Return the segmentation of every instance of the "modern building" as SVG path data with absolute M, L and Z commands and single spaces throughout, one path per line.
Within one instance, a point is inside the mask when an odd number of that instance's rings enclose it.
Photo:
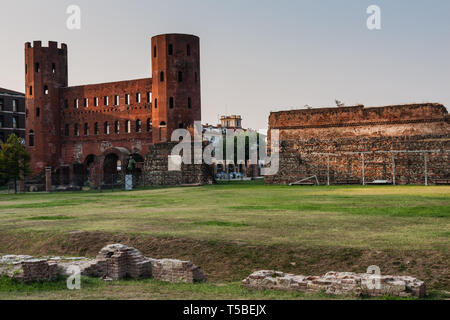
M 258 131 L 251 129 L 242 127 L 242 117 L 239 115 L 232 115 L 228 116 L 220 116 L 220 123 L 216 125 L 207 124 L 203 125 L 203 133 L 206 140 L 217 147 L 219 146 L 223 146 L 223 142 L 227 136 L 237 137 L 243 140 L 250 135 L 257 135 Z M 259 176 L 261 167 L 263 165 L 261 161 L 253 164 L 249 158 L 249 151 L 246 151 L 246 157 L 245 161 L 239 161 L 234 154 L 231 160 L 228 156 L 224 156 L 225 159 L 219 159 L 217 156 L 213 158 L 214 164 L 214 168 L 217 178 L 229 178 L 254 177 Z M 258 146 L 251 146 L 252 149 Z
M 19 137 L 25 139 L 25 94 L 11 90 L 0 88 L 0 141 L 5 142 L 11 133 L 13 133 Z

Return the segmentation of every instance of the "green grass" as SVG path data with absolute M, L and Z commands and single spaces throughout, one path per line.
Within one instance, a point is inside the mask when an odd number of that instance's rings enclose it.
M 131 192 L 120 191 L 24 194 L 14 195 L 0 194 L 0 231 L 17 232 L 37 231 L 42 232 L 98 231 L 182 237 L 204 240 L 236 241 L 259 245 L 280 244 L 291 244 L 309 247 L 328 246 L 380 249 L 392 248 L 449 249 L 448 231 L 450 227 L 450 186 L 427 187 L 419 186 L 336 186 L 310 187 L 266 186 L 260 183 L 224 184 L 187 188 L 153 188 Z
M 189 284 L 185 283 L 168 283 L 150 279 L 140 280 L 124 280 L 109 282 L 94 278 L 82 277 L 80 290 L 67 290 L 65 278 L 54 282 L 38 282 L 26 284 L 4 277 L 0 277 L 0 299 L 40 299 L 102 299 L 106 300 L 133 299 L 174 299 L 183 300 L 187 297 L 193 300 L 202 299 L 237 299 L 260 300 L 311 300 L 334 299 L 357 299 L 353 296 L 332 296 L 321 293 L 314 294 L 310 293 L 263 290 L 259 291 L 245 288 L 238 282 L 212 284 L 206 283 Z M 440 291 L 433 291 L 425 299 L 450 299 L 450 294 Z M 362 299 L 387 300 L 404 300 L 405 298 L 384 296 L 374 298 L 362 297 Z M 410 297 L 406 300 L 417 300 L 417 297 Z
M 371 264 L 381 265 L 383 272 L 416 276 L 438 289 L 449 291 L 450 213 L 450 186 L 444 186 L 300 186 L 267 186 L 259 182 L 246 183 L 224 183 L 199 187 L 142 188 L 132 192 L 118 191 L 96 191 L 57 193 L 0 194 L 0 252 L 40 255 L 65 254 L 95 255 L 93 244 L 102 245 L 107 241 L 119 241 L 132 244 L 154 257 L 166 257 L 192 260 L 206 271 L 211 282 L 197 285 L 171 285 L 152 281 L 134 282 L 94 283 L 77 292 L 43 287 L 30 293 L 20 289 L 9 291 L 0 288 L 0 298 L 59 298 L 76 299 L 119 298 L 219 299 L 223 298 L 238 299 L 322 299 L 321 295 L 311 296 L 300 294 L 265 292 L 249 292 L 237 283 L 254 270 L 272 268 L 282 271 L 307 274 L 322 274 L 330 270 L 362 272 Z M 431 297 L 443 298 L 441 292 Z M 77 238 L 75 232 L 85 232 Z
M 21 294 L 26 293 L 30 294 L 33 293 L 44 292 L 48 293 L 50 292 L 68 290 L 67 288 L 66 279 L 62 278 L 55 281 L 48 281 L 38 282 L 26 283 L 4 276 L 0 278 L 0 295 L 8 293 L 8 294 L 15 293 Z M 81 280 L 85 288 L 97 288 L 103 284 L 102 280 L 83 276 Z

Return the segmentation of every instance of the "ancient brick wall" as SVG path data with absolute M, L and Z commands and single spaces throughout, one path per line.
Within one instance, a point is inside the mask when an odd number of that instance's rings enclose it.
M 142 79 L 138 80 L 124 81 L 105 84 L 80 86 L 61 89 L 60 105 L 65 106 L 61 115 L 62 159 L 62 163 L 84 163 L 88 155 L 100 155 L 110 148 L 121 147 L 128 149 L 132 153 L 137 153 L 143 155 L 147 154 L 151 143 L 152 131 L 151 121 L 152 117 L 152 105 L 148 97 L 152 90 L 152 79 Z M 118 96 L 118 105 L 114 103 L 115 96 Z M 109 127 L 109 132 L 104 131 L 106 123 Z M 128 104 L 125 99 L 126 95 L 130 95 Z M 84 105 L 84 99 L 88 99 L 88 106 Z M 105 97 L 108 97 L 108 105 L 105 105 Z M 98 99 L 98 106 L 94 104 L 94 99 Z M 78 135 L 76 135 L 75 128 L 76 124 L 78 128 Z M 88 132 L 84 130 L 87 124 Z M 75 105 L 78 98 L 78 107 Z M 137 100 L 140 93 L 140 101 Z
M 144 167 L 145 175 L 145 185 L 171 185 L 194 184 L 211 184 L 214 180 L 214 176 L 213 167 L 203 163 L 199 164 L 194 164 L 194 147 L 191 148 L 192 152 L 191 164 L 182 163 L 179 171 L 169 171 L 169 157 L 171 154 L 173 148 L 178 144 L 175 142 L 169 142 L 152 145 L 150 151 L 145 159 Z
M 320 184 L 329 183 L 369 183 L 375 180 L 386 180 L 400 184 L 424 184 L 426 180 L 431 184 L 450 178 L 449 156 L 450 144 L 450 119 L 444 106 L 437 104 L 394 106 L 375 108 L 353 107 L 287 111 L 270 114 L 269 123 L 270 129 L 279 129 L 281 150 L 280 155 L 280 169 L 277 175 L 265 177 L 266 183 L 289 184 L 314 175 L 319 178 Z M 430 151 L 425 153 L 417 151 Z
M 142 161 L 153 143 L 170 141 L 172 131 L 179 128 L 192 129 L 195 121 L 201 121 L 200 72 L 200 46 L 199 38 L 193 35 L 167 34 L 153 37 L 151 60 L 154 78 L 143 79 L 68 87 L 68 77 L 67 46 L 63 43 L 59 49 L 56 42 L 49 42 L 49 47 L 42 47 L 40 40 L 25 45 L 26 74 L 26 89 L 27 126 L 34 134 L 34 141 L 27 135 L 28 150 L 32 153 L 31 166 L 34 176 L 38 178 L 46 166 L 51 166 L 53 171 L 53 180 L 55 184 L 71 184 L 82 185 L 91 181 L 95 187 L 104 183 L 103 177 L 123 174 L 123 172 L 113 172 L 119 163 L 125 168 L 131 154 Z M 188 175 L 184 175 L 184 180 L 189 181 Z M 186 171 L 193 172 L 197 169 L 193 168 Z M 113 160 L 107 156 L 115 155 Z

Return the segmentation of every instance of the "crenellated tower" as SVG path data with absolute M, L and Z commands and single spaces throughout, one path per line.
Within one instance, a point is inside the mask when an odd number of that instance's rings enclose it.
M 153 37 L 151 42 L 152 44 L 151 52 L 152 60 L 152 93 L 153 97 L 152 108 L 152 121 L 153 125 L 152 142 L 155 143 L 170 141 L 172 132 L 179 128 L 183 128 L 188 129 L 193 128 L 194 121 L 201 121 L 200 65 L 200 42 L 199 37 L 193 35 L 179 34 L 164 34 Z
M 27 131 L 26 138 L 27 149 L 31 152 L 32 156 L 31 167 L 33 174 L 38 174 L 42 172 L 46 166 L 50 166 L 54 167 L 59 165 L 61 155 L 60 126 L 60 113 L 59 88 L 68 86 L 68 81 L 67 46 L 63 43 L 59 49 L 57 42 L 49 42 L 48 47 L 43 47 L 41 41 L 34 41 L 32 46 L 28 41 L 25 46 L 26 124 Z

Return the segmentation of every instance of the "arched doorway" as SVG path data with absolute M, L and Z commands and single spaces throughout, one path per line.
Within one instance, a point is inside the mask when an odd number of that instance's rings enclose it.
M 105 156 L 103 167 L 103 179 L 105 184 L 111 184 L 115 183 L 118 177 L 118 166 L 119 158 L 116 154 L 112 153 L 110 153 Z
M 84 178 L 85 174 L 84 165 L 81 163 L 77 163 L 73 165 L 73 184 L 80 187 L 84 186 Z

